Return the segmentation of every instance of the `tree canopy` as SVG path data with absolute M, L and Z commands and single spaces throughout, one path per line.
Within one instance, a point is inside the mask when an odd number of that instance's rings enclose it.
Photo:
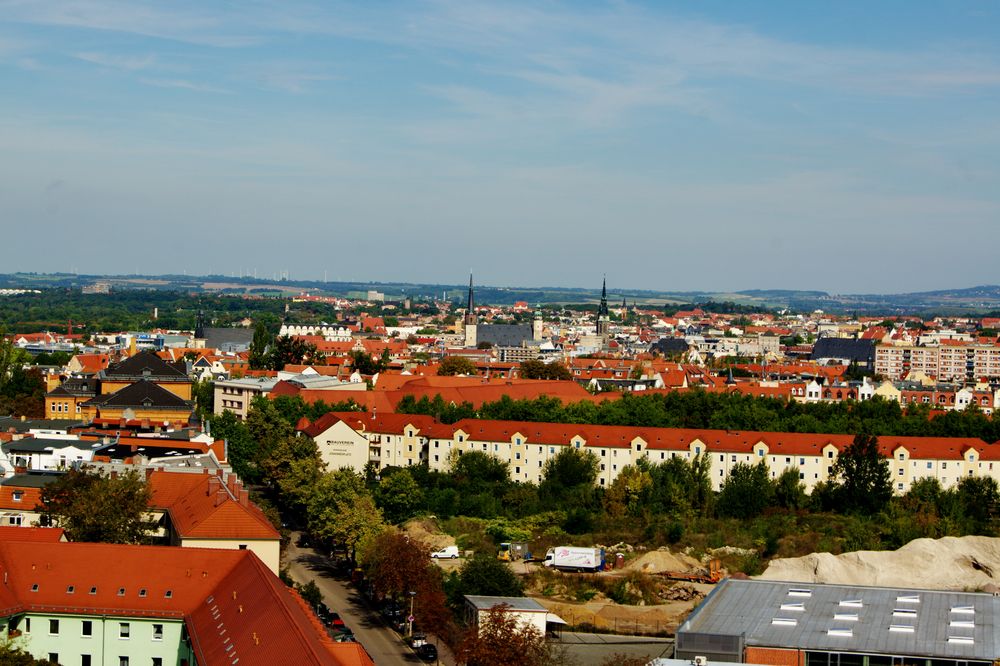
M 157 524 L 148 515 L 151 491 L 140 474 L 133 470 L 106 476 L 93 471 L 73 469 L 42 489 L 39 509 L 43 519 L 63 528 L 69 540 L 74 541 L 134 544 L 149 543 Z

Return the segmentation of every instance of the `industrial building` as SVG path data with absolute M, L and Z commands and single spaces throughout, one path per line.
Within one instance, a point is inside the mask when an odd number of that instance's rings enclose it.
M 992 666 L 1000 655 L 1000 627 L 997 623 L 1000 598 L 991 594 L 928 590 L 727 579 L 716 587 L 677 631 L 675 658 L 693 660 L 700 656 L 710 663 L 723 661 L 785 666 Z

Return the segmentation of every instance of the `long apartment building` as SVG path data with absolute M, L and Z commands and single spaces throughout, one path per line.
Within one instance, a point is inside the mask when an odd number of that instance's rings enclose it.
M 736 464 L 765 462 L 773 479 L 793 467 L 809 491 L 817 484 L 829 479 L 838 455 L 854 441 L 851 435 L 653 428 L 466 419 L 446 426 L 425 415 L 349 413 L 329 413 L 314 423 L 299 423 L 299 431 L 314 438 L 324 459 L 334 468 L 350 467 L 360 472 L 370 462 L 378 469 L 427 463 L 431 470 L 447 471 L 455 457 L 475 450 L 507 461 L 512 481 L 539 483 L 546 463 L 567 446 L 594 453 L 599 462 L 598 484 L 605 486 L 612 484 L 622 469 L 643 459 L 658 464 L 677 457 L 691 462 L 698 456 L 707 456 L 713 488 L 719 490 Z M 985 476 L 1000 480 L 1000 446 L 972 438 L 935 438 L 880 436 L 879 449 L 889 459 L 894 489 L 903 494 L 919 479 L 936 477 L 945 488 L 954 485 L 967 476 Z
M 974 382 L 983 379 L 1000 377 L 1000 346 L 967 342 L 952 344 L 956 341 L 942 340 L 942 344 L 929 346 L 880 344 L 875 347 L 875 372 L 891 380 L 903 378 L 912 373 L 920 372 L 943 381 Z

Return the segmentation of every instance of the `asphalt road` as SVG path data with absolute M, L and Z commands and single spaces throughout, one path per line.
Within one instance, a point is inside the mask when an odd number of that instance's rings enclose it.
M 384 624 L 380 616 L 368 606 L 366 601 L 349 582 L 337 578 L 329 559 L 309 548 L 301 548 L 296 545 L 298 534 L 293 534 L 293 538 L 286 550 L 285 559 L 290 574 L 297 583 L 314 581 L 323 594 L 325 602 L 332 610 L 340 614 L 347 627 L 352 629 L 359 643 L 361 643 L 378 666 L 394 666 L 408 664 L 422 664 L 415 654 L 390 627 Z M 438 642 L 441 665 L 455 666 L 447 650 Z

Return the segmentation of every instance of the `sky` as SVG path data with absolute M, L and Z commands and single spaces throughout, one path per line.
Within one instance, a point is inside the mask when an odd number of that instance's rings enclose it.
M 609 287 L 672 290 L 819 289 L 835 293 L 893 293 L 1000 283 L 1000 4 L 994 1 L 736 2 L 483 2 L 472 0 L 333 2 L 276 1 L 0 0 L 0 272 L 256 274 L 264 278 L 285 270 L 294 279 L 367 280 L 460 284 L 472 269 L 480 285 L 597 287 L 606 273 Z

